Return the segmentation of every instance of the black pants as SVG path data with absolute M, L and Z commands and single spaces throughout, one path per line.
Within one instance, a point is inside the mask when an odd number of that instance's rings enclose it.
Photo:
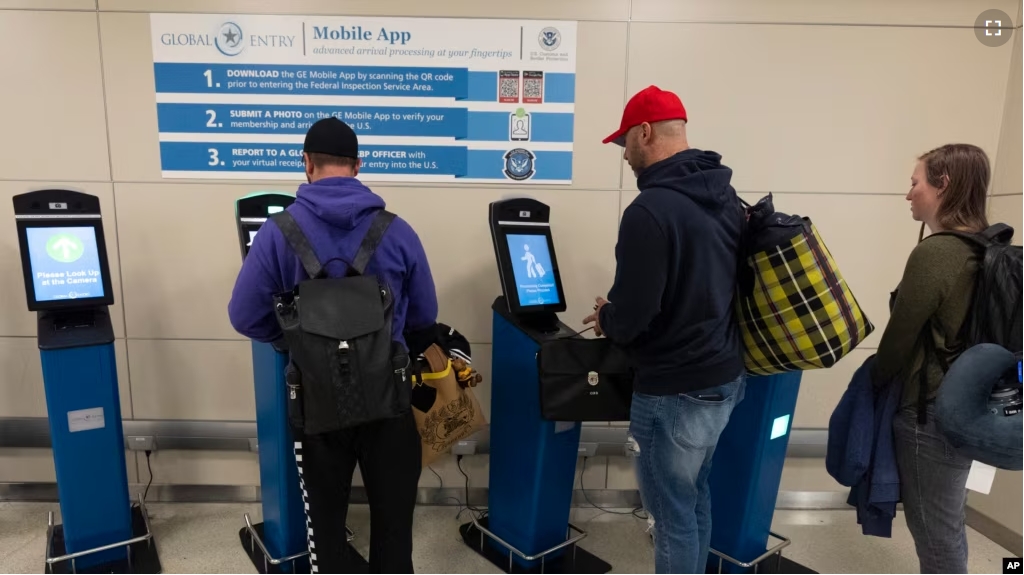
M 370 508 L 371 521 L 369 573 L 413 573 L 412 558 L 412 537 L 413 515 L 421 466 L 421 446 L 412 411 L 397 418 L 378 421 L 349 429 L 304 437 L 302 442 L 296 441 L 296 457 L 307 517 L 309 549 L 313 573 L 355 573 L 346 538 L 345 525 L 354 469 L 359 463 Z

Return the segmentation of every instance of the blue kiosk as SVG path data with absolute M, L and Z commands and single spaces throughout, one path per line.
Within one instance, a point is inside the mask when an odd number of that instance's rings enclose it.
M 465 542 L 507 572 L 607 573 L 611 566 L 575 544 L 587 535 L 569 522 L 581 428 L 580 423 L 545 421 L 541 417 L 536 356 L 543 341 L 573 336 L 576 332 L 558 320 L 556 313 L 565 311 L 566 305 L 550 230 L 550 207 L 534 199 L 518 198 L 491 203 L 489 217 L 503 293 L 493 304 L 493 342 L 488 515 L 459 528 Z
M 711 549 L 708 560 L 707 573 L 815 573 L 805 567 L 783 557 L 782 550 L 790 544 L 789 539 L 770 530 L 775 509 L 802 372 L 797 371 L 770 376 L 748 377 L 743 400 L 736 406 L 715 450 L 710 477 L 712 518 Z M 777 543 L 768 548 L 770 539 Z
M 52 512 L 49 516 L 44 570 L 48 573 L 160 573 L 161 567 L 142 498 L 133 506 L 129 497 L 112 325 L 108 308 L 114 302 L 98 197 L 69 190 L 49 189 L 17 195 L 13 200 L 28 309 L 37 312 L 37 330 L 62 522 L 55 526 Z
M 489 217 L 503 293 L 494 303 L 488 516 L 463 525 L 460 530 L 465 542 L 507 572 L 597 573 L 610 571 L 610 565 L 576 545 L 586 534 L 568 522 L 581 432 L 580 422 L 545 421 L 540 412 L 537 354 L 542 341 L 573 336 L 576 332 L 558 320 L 556 314 L 567 309 L 550 230 L 550 207 L 533 199 L 517 198 L 491 203 Z M 814 573 L 781 557 L 790 540 L 770 531 L 801 375 L 797 372 L 749 379 L 744 400 L 737 406 L 716 448 L 711 475 L 713 527 L 708 572 L 773 572 Z M 779 543 L 768 549 L 769 538 L 779 539 Z
M 244 517 L 245 524 L 239 533 L 242 545 L 259 573 L 301 573 L 310 570 L 306 518 L 294 453 L 292 434 L 287 415 L 287 389 L 284 374 L 289 356 L 282 342 L 272 344 L 253 341 L 252 348 L 257 426 L 257 436 L 263 521 L 254 525 L 247 513 Z M 258 192 L 236 200 L 236 221 L 242 258 L 246 257 L 257 232 L 270 215 L 282 211 L 295 201 L 295 195 L 273 192 Z M 369 564 L 348 542 L 340 542 L 348 546 L 353 563 L 353 572 L 366 572 Z M 348 541 L 352 540 L 353 534 L 348 530 Z

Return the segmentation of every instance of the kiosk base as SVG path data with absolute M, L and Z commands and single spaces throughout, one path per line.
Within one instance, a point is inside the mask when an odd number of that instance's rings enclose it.
M 574 544 L 567 549 L 561 555 L 543 563 L 537 563 L 532 569 L 525 569 L 520 565 L 511 561 L 511 552 L 506 553 L 484 541 L 488 538 L 470 522 L 460 526 L 459 531 L 465 544 L 479 554 L 487 559 L 505 573 L 554 573 L 559 574 L 582 573 L 607 573 L 611 571 L 611 565 L 589 552 Z M 488 517 L 479 520 L 486 530 Z
M 67 559 L 50 564 L 44 562 L 43 572 L 59 574 L 82 573 L 123 573 L 158 574 L 163 571 L 154 539 L 150 538 L 126 546 L 130 550 L 126 559 L 117 560 L 90 566 L 86 568 L 78 568 L 74 559 Z M 134 505 L 131 509 L 132 539 L 148 536 L 149 531 L 144 508 Z M 53 525 L 46 557 L 62 557 L 66 553 L 64 540 L 63 525 Z
M 283 561 L 277 564 L 272 564 L 259 545 L 253 539 L 247 527 L 242 527 L 239 533 L 242 546 L 258 573 L 263 574 L 304 573 L 309 572 L 308 558 L 304 555 L 293 560 Z M 347 540 L 344 544 L 348 547 L 348 555 L 354 563 L 348 573 L 369 573 L 369 564 L 353 546 Z M 264 524 L 262 522 L 251 525 L 259 538 L 264 538 Z

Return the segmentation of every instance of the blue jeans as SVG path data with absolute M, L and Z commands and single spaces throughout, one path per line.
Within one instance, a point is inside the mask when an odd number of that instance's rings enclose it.
M 635 456 L 640 495 L 646 511 L 654 521 L 655 569 L 657 573 L 704 573 L 710 545 L 711 525 L 711 501 L 708 481 L 715 447 L 735 406 L 744 396 L 745 375 L 729 383 L 687 394 L 657 396 L 633 393 L 629 432 L 636 444 L 631 444 Z
M 966 486 L 971 460 L 958 453 L 936 428 L 934 404 L 927 404 L 927 423 L 922 425 L 917 422 L 917 409 L 909 406 L 897 413 L 893 423 L 896 457 L 900 478 L 900 492 L 907 524 L 912 535 L 919 560 L 921 573 L 967 573 L 968 552 L 965 526 Z

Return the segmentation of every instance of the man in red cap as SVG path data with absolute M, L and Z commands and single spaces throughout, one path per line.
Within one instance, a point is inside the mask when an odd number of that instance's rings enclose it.
M 690 148 L 686 136 L 687 113 L 677 95 L 652 85 L 632 97 L 625 108 L 619 130 L 604 140 L 624 147 L 624 157 L 634 171 L 641 193 L 623 213 L 616 249 L 617 269 L 607 300 L 598 296 L 595 311 L 583 323 L 595 323 L 595 329 L 628 351 L 637 370 L 632 403 L 630 429 L 640 492 L 646 511 L 654 521 L 655 561 L 657 573 L 704 573 L 709 549 L 711 524 L 708 477 L 715 446 L 736 404 L 744 397 L 745 374 L 739 330 L 733 306 L 743 212 L 737 195 L 730 183 L 732 170 L 722 164 L 718 153 Z

